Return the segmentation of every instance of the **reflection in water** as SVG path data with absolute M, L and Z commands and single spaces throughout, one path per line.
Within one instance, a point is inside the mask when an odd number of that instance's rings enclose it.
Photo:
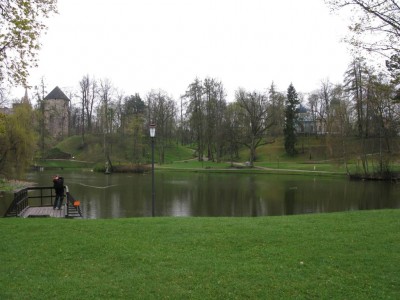
M 222 174 L 213 174 L 172 172 L 162 173 L 156 172 L 156 204 L 155 208 L 156 216 L 268 216 L 369 209 L 400 208 L 400 185 L 382 182 L 355 182 L 342 178 L 333 178 L 302 176 L 274 175 Z M 66 171 L 62 174 L 72 194 L 80 200 L 85 217 L 90 218 L 111 218 L 151 216 L 151 175 L 116 174 L 106 175 L 98 173 L 74 171 Z M 43 186 L 50 186 L 52 173 L 47 171 L 29 174 L 27 180 L 36 182 Z
M 290 182 L 287 182 L 286 184 L 284 196 L 284 214 L 287 215 L 293 215 L 295 210 L 295 198 L 297 187 L 292 185 Z

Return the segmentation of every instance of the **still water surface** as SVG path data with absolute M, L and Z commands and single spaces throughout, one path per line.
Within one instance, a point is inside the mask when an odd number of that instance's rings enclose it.
M 157 171 L 155 175 L 156 189 L 155 212 L 157 216 L 268 216 L 358 210 L 393 208 L 400 208 L 400 184 L 377 182 L 350 181 L 345 178 L 336 178 L 290 175 L 207 174 L 203 173 L 169 172 L 161 173 Z M 65 177 L 65 184 L 69 186 L 70 192 L 75 198 L 80 200 L 85 218 L 113 218 L 151 216 L 151 175 L 121 174 L 106 175 L 98 173 L 79 171 L 62 171 L 61 175 Z M 52 186 L 51 179 L 55 171 L 28 173 L 27 180 L 35 182 L 42 186 Z

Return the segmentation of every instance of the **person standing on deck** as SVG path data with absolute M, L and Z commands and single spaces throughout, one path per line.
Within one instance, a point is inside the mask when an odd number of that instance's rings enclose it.
M 58 209 L 60 211 L 64 196 L 64 180 L 62 176 L 56 175 L 57 176 L 53 177 L 53 184 L 55 191 L 56 195 L 55 200 L 53 205 L 53 209 Z

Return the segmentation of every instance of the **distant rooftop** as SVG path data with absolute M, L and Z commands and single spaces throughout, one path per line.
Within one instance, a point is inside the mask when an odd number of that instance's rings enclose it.
M 57 99 L 70 101 L 70 100 L 61 90 L 57 85 L 44 99 L 44 100 Z
M 307 113 L 309 110 L 304 106 L 300 104 L 300 107 L 298 109 L 298 113 Z

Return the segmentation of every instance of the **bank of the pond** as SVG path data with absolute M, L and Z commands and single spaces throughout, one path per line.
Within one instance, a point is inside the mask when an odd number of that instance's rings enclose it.
M 270 163 L 262 162 L 256 163 L 254 167 L 250 167 L 243 163 L 237 162 L 233 163 L 229 162 L 218 162 L 206 161 L 200 162 L 196 160 L 184 160 L 160 165 L 156 163 L 155 170 L 167 170 L 180 171 L 197 172 L 242 173 L 246 174 L 253 173 L 258 173 L 271 174 L 275 173 L 282 174 L 300 174 L 305 175 L 309 174 L 328 175 L 341 176 L 347 173 L 342 167 L 327 163 L 312 163 L 280 162 L 278 165 Z M 57 160 L 44 160 L 40 162 L 40 166 L 45 169 L 59 170 L 60 171 L 70 169 L 91 169 L 98 172 L 104 172 L 105 166 L 92 163 L 73 160 L 65 160 L 59 159 Z M 115 163 L 113 166 L 116 173 L 141 173 L 150 171 L 151 165 L 142 164 L 130 165 Z
M 349 177 L 349 172 L 354 177 L 358 177 L 361 179 L 381 179 L 372 175 L 367 178 L 364 176 L 358 176 L 359 168 L 356 164 L 348 164 L 348 170 L 344 165 L 340 165 L 327 162 L 301 162 L 287 161 L 269 162 L 263 161 L 255 163 L 255 167 L 249 167 L 246 163 L 236 162 L 225 162 L 199 161 L 191 159 L 189 160 L 178 161 L 160 165 L 156 163 L 154 168 L 158 171 L 192 172 L 211 173 L 228 173 L 251 174 L 276 174 L 291 175 L 324 176 Z M 90 169 L 96 172 L 104 173 L 105 166 L 86 161 L 80 161 L 72 159 L 49 159 L 39 161 L 40 169 L 50 169 L 59 172 L 71 169 Z M 119 162 L 114 165 L 114 173 L 145 173 L 151 171 L 151 165 L 143 164 L 132 165 L 120 164 Z M 393 173 L 394 179 L 398 180 L 398 173 Z M 396 165 L 392 167 L 397 170 L 399 166 Z M 36 165 L 35 170 L 39 168 Z M 392 178 L 387 179 L 392 181 Z
M 34 182 L 30 182 L 18 180 L 10 180 L 0 179 L 0 191 L 9 192 L 10 192 L 24 188 L 30 186 L 34 186 L 35 184 Z
M 1 299 L 208 299 L 230 299 L 234 298 L 267 299 L 313 298 L 336 299 L 396 299 L 400 292 L 400 270 L 397 265 L 400 260 L 400 210 L 369 211 L 278 217 L 246 218 L 141 218 L 98 220 L 22 219 L 0 219 L 1 248 L 0 293 Z
M 159 171 L 189 172 L 208 173 L 224 173 L 247 174 L 270 174 L 293 175 L 320 176 L 330 176 L 347 177 L 347 174 L 345 172 L 325 171 L 313 171 L 297 169 L 280 169 L 259 167 L 249 168 L 222 168 L 218 167 L 210 168 L 183 168 L 167 166 L 158 166 L 154 169 L 158 172 Z

